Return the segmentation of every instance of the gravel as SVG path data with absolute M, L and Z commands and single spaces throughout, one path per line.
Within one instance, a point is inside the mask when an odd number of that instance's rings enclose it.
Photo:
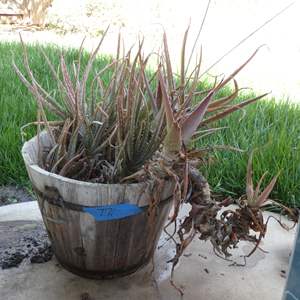
M 0 222 L 0 268 L 5 269 L 16 267 L 28 263 L 44 263 L 52 259 L 53 253 L 52 247 L 42 222 L 30 221 L 11 221 L 9 222 Z

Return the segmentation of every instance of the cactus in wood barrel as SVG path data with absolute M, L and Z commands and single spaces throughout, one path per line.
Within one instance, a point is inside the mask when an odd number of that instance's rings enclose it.
M 236 210 L 225 210 L 218 219 L 217 215 L 219 210 L 234 202 L 230 200 L 217 202 L 211 197 L 208 183 L 197 169 L 204 154 L 189 145 L 199 128 L 205 127 L 207 133 L 213 133 L 216 129 L 207 129 L 208 125 L 262 98 L 265 94 L 236 104 L 232 104 L 239 92 L 239 88 L 234 78 L 250 61 L 256 55 L 257 50 L 238 68 L 228 77 L 218 80 L 207 90 L 199 90 L 200 79 L 206 74 L 200 74 L 202 57 L 202 52 L 191 73 L 185 64 L 186 43 L 188 34 L 187 29 L 183 41 L 179 76 L 175 76 L 171 62 L 166 33 L 163 37 L 163 51 L 159 57 L 159 61 L 154 71 L 150 73 L 147 68 L 150 56 L 143 56 L 143 42 L 139 43 L 137 51 L 133 56 L 133 49 L 121 54 L 121 40 L 119 36 L 116 57 L 102 69 L 96 70 L 95 63 L 98 53 L 107 31 L 85 65 L 82 61 L 83 46 L 80 47 L 78 59 L 72 67 L 68 66 L 62 52 L 59 67 L 53 65 L 42 49 L 45 61 L 57 85 L 55 93 L 45 90 L 37 81 L 30 67 L 25 45 L 22 40 L 26 75 L 13 63 L 14 68 L 19 77 L 33 95 L 38 105 L 38 128 L 44 127 L 51 139 L 51 148 L 41 150 L 39 165 L 46 170 L 74 179 L 99 183 L 138 182 L 149 180 L 156 181 L 157 190 L 164 180 L 174 180 L 174 211 L 167 226 L 177 221 L 181 204 L 188 203 L 192 206 L 190 212 L 177 229 L 176 254 L 172 261 L 174 267 L 183 252 L 197 234 L 201 240 L 209 240 L 217 254 L 230 256 L 229 250 L 235 246 L 239 240 L 248 240 L 258 245 L 259 239 L 248 232 L 257 220 L 251 214 L 255 208 L 250 201 L 245 203 L 246 210 L 241 211 L 240 205 Z M 160 193 L 156 191 L 149 209 L 149 219 L 155 222 L 155 211 L 158 207 Z M 234 90 L 230 96 L 219 97 L 217 93 L 230 82 L 234 82 Z M 57 121 L 48 121 L 47 111 L 51 111 L 56 117 Z M 238 222 L 240 218 L 251 221 L 243 223 L 244 227 Z M 105 74 L 110 74 L 108 82 L 102 80 Z

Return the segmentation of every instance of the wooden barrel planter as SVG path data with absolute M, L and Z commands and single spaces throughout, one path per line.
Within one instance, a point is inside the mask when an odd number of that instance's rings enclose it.
M 38 149 L 37 137 L 34 138 L 25 143 L 22 149 L 22 155 L 33 187 L 36 193 L 43 220 L 53 247 L 57 259 L 66 269 L 81 276 L 93 278 L 109 278 L 126 275 L 132 273 L 149 262 L 152 257 L 172 203 L 172 183 L 167 181 L 162 191 L 162 197 L 156 212 L 154 225 L 149 227 L 148 209 L 152 196 L 150 191 L 152 183 L 148 182 L 135 184 L 101 184 L 78 181 L 45 171 L 37 165 Z M 40 142 L 43 147 L 49 147 L 50 143 L 47 134 L 41 133 Z

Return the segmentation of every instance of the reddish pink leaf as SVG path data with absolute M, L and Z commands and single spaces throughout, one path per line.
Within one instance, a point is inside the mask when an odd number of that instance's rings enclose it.
M 203 100 L 194 110 L 183 122 L 181 127 L 182 131 L 182 137 L 183 141 L 187 144 L 188 142 L 194 134 L 201 123 L 209 105 L 214 95 L 217 88 L 209 92 L 209 93 Z

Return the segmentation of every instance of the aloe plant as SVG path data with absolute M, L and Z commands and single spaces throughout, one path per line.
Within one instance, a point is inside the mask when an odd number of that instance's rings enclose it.
M 14 67 L 20 78 L 33 94 L 38 104 L 42 123 L 46 128 L 52 140 L 52 148 L 38 164 L 52 172 L 76 179 L 110 183 L 118 181 L 139 169 L 146 161 L 150 159 L 159 148 L 164 134 L 164 118 L 163 111 L 154 112 L 149 101 L 149 93 L 154 93 L 150 88 L 151 80 L 147 78 L 145 70 L 148 58 L 143 58 L 141 54 L 142 44 L 131 62 L 131 50 L 120 59 L 120 39 L 119 41 L 117 57 L 108 65 L 93 76 L 90 87 L 87 87 L 87 83 L 97 54 L 105 35 L 105 34 L 83 70 L 81 65 L 82 47 L 80 48 L 78 62 L 74 64 L 73 70 L 68 70 L 63 54 L 61 55 L 60 70 L 59 74 L 45 53 L 41 50 L 57 85 L 57 98 L 53 97 L 38 84 L 30 68 L 24 43 L 24 64 L 27 71 L 28 79 L 23 75 L 14 63 Z M 61 126 L 52 127 L 52 123 L 47 121 L 46 109 L 50 110 L 62 122 Z M 109 82 L 106 86 L 101 78 L 105 72 L 113 72 Z M 89 88 L 91 96 L 86 95 Z
M 161 199 L 159 189 L 166 180 L 172 180 L 174 184 L 174 212 L 165 228 L 166 232 L 170 223 L 176 223 L 181 205 L 186 202 L 191 205 L 190 213 L 179 226 L 177 232 L 178 240 L 173 239 L 174 232 L 169 234 L 176 243 L 176 256 L 172 259 L 173 269 L 186 248 L 196 235 L 203 240 L 209 240 L 218 255 L 230 256 L 229 250 L 235 247 L 240 240 L 246 240 L 258 244 L 264 232 L 264 225 L 260 209 L 276 181 L 275 177 L 266 189 L 259 195 L 259 185 L 254 192 L 250 177 L 251 169 L 248 165 L 248 200 L 243 207 L 239 205 L 235 210 L 225 208 L 233 201 L 216 202 L 211 196 L 209 185 L 197 169 L 203 158 L 203 152 L 193 148 L 190 143 L 199 129 L 204 128 L 207 135 L 214 132 L 217 128 L 208 128 L 209 124 L 218 120 L 265 96 L 266 94 L 250 99 L 238 104 L 232 104 L 240 90 L 234 78 L 256 55 L 257 50 L 239 67 L 227 77 L 216 81 L 209 90 L 204 91 L 198 89 L 202 76 L 201 71 L 202 52 L 192 71 L 188 72 L 186 64 L 186 44 L 188 33 L 188 28 L 183 40 L 180 70 L 178 76 L 174 72 L 170 57 L 166 33 L 163 37 L 163 50 L 155 70 L 150 74 L 147 69 L 150 56 L 143 56 L 143 42 L 141 41 L 135 54 L 132 49 L 125 53 L 121 51 L 121 38 L 118 39 L 117 54 L 110 64 L 99 70 L 95 70 L 95 60 L 107 31 L 84 67 L 81 60 L 84 45 L 80 47 L 78 60 L 73 63 L 73 68 L 68 68 L 62 52 L 59 67 L 55 66 L 41 49 L 57 87 L 55 93 L 45 90 L 37 81 L 30 67 L 25 46 L 22 40 L 26 75 L 22 74 L 17 65 L 13 63 L 14 70 L 33 95 L 38 105 L 38 131 L 45 127 L 52 142 L 50 149 L 40 149 L 39 165 L 49 171 L 74 179 L 103 183 L 154 181 L 153 200 L 149 207 L 149 222 L 155 222 L 155 212 Z M 231 82 L 234 84 L 234 90 L 229 97 L 218 97 L 218 92 Z M 57 120 L 50 122 L 47 118 L 48 109 L 56 116 Z M 111 74 L 109 81 L 106 85 L 102 78 L 106 72 Z M 254 228 L 261 234 L 259 238 L 249 232 Z M 224 211 L 218 219 L 218 212 L 225 207 Z
M 166 33 L 163 38 L 164 50 L 153 76 L 146 71 L 150 55 L 146 57 L 142 56 L 143 42 L 139 44 L 137 52 L 133 55 L 131 51 L 121 54 L 121 41 L 119 36 L 116 58 L 101 70 L 95 70 L 94 66 L 97 55 L 106 34 L 107 29 L 86 65 L 82 66 L 81 58 L 83 49 L 81 45 L 77 62 L 73 62 L 73 69 L 68 69 L 62 52 L 58 72 L 42 49 L 41 50 L 53 79 L 57 84 L 57 91 L 55 96 L 49 91 L 45 91 L 35 78 L 34 73 L 30 68 L 26 48 L 22 40 L 24 52 L 24 63 L 27 75 L 23 75 L 15 63 L 13 65 L 19 77 L 32 93 L 38 104 L 42 124 L 48 132 L 52 141 L 52 149 L 44 155 L 39 163 L 43 168 L 64 176 L 87 181 L 112 183 L 127 178 L 136 172 L 159 151 L 162 144 L 166 155 L 179 153 L 182 146 L 187 144 L 198 128 L 224 117 L 228 114 L 264 96 L 251 99 L 237 105 L 230 105 L 240 90 L 234 80 L 235 90 L 231 96 L 223 98 L 215 97 L 216 93 L 234 78 L 237 73 L 252 59 L 256 52 L 239 68 L 228 77 L 215 85 L 208 91 L 198 91 L 201 62 L 201 57 L 192 72 L 186 77 L 187 71 L 184 56 L 188 31 L 186 31 L 182 48 L 180 78 L 178 83 L 175 79 L 170 59 Z M 47 120 L 47 109 L 55 114 L 58 121 L 62 122 L 60 126 Z M 101 78 L 107 71 L 112 74 L 107 85 Z M 191 108 L 192 103 L 200 100 L 199 104 Z M 88 78 L 92 83 L 87 85 Z
M 267 172 L 264 173 L 259 180 L 255 189 L 254 190 L 254 186 L 252 178 L 253 172 L 252 167 L 253 153 L 252 151 L 249 157 L 247 169 L 246 186 L 246 201 L 248 206 L 254 208 L 259 208 L 267 204 L 268 198 L 276 183 L 279 173 L 275 176 L 274 176 L 270 182 L 265 188 L 262 192 L 261 189 L 261 185 L 264 179 L 267 174 Z

